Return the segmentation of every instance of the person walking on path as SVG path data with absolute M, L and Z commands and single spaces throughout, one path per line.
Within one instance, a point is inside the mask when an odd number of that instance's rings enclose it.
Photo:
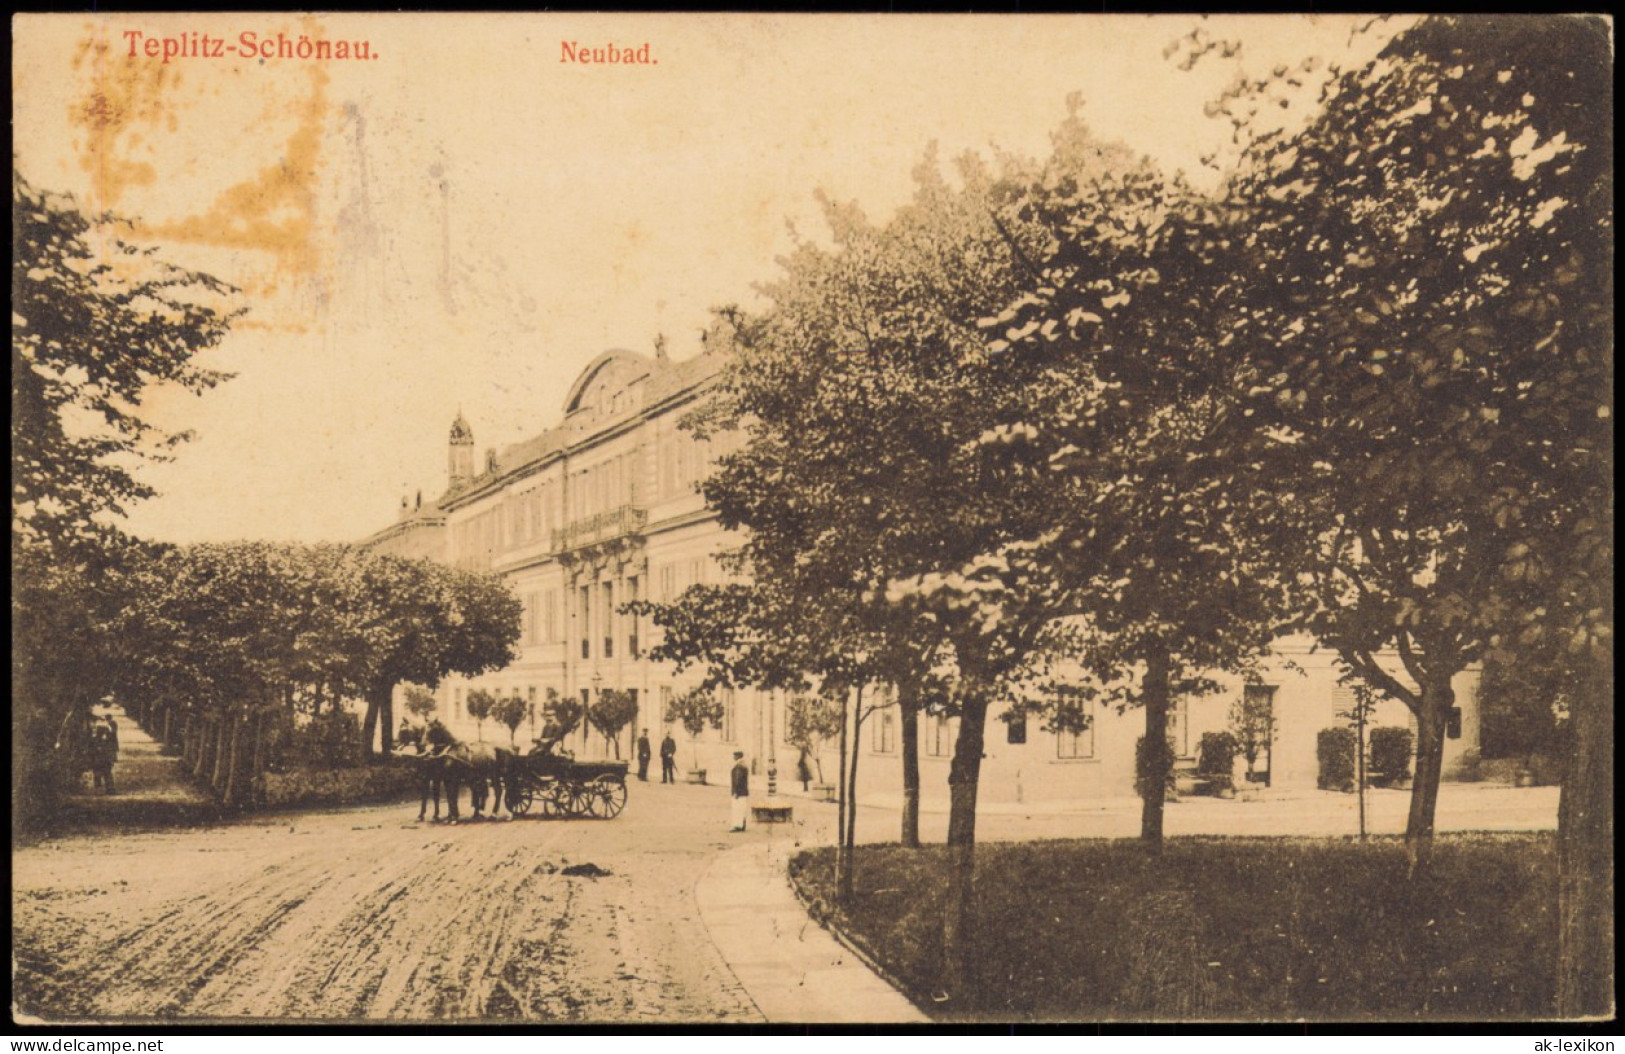
M 731 818 L 730 832 L 743 832 L 746 828 L 749 788 L 749 771 L 744 761 L 744 753 L 736 750 L 733 755 L 735 760 L 731 773 Z
M 113 769 L 118 751 L 116 726 L 109 717 L 106 724 L 99 723 L 92 729 L 90 744 L 90 761 L 93 778 L 93 789 L 102 791 L 106 795 L 114 794 Z
M 661 782 L 675 784 L 675 764 L 676 744 L 669 730 L 664 737 L 660 748 L 661 770 Z
M 800 749 L 797 761 L 797 778 L 803 785 L 803 791 L 807 793 L 813 775 L 811 766 L 809 763 L 810 749 L 804 744 Z
M 647 774 L 651 758 L 651 748 L 647 729 L 643 729 L 636 743 L 637 769 L 637 776 L 640 781 L 647 782 Z

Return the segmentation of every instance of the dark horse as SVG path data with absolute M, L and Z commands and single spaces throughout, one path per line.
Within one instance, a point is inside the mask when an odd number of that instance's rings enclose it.
M 447 819 L 452 822 L 459 820 L 460 787 L 468 785 L 475 819 L 479 818 L 486 807 L 490 789 L 495 789 L 495 801 L 490 804 L 493 817 L 504 806 L 505 788 L 511 787 L 519 760 L 512 752 L 484 743 L 460 743 L 439 721 L 432 721 L 427 728 L 404 728 L 397 740 L 402 746 L 415 748 L 414 762 L 418 765 L 422 796 L 419 819 L 423 819 L 432 795 L 434 802 L 434 820 L 440 819 L 440 792 L 444 788 L 447 804 Z M 507 808 L 512 816 L 511 799 Z

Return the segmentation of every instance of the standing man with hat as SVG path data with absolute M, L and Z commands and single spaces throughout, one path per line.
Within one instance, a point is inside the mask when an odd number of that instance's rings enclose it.
M 660 747 L 661 773 L 661 784 L 675 784 L 675 764 L 676 744 L 668 727 Z
M 640 781 L 647 782 L 647 774 L 651 758 L 651 746 L 648 736 L 648 730 L 644 728 L 636 743 L 637 777 Z
M 743 832 L 746 828 L 749 788 L 749 771 L 744 761 L 744 752 L 736 750 L 733 755 L 735 762 L 731 771 L 730 787 L 731 791 L 731 821 L 730 832 Z

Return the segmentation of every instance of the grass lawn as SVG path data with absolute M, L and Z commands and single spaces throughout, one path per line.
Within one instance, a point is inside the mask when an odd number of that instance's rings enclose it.
M 1298 1019 L 1373 1020 L 1530 1019 L 1554 1014 L 1556 931 L 1556 839 L 1548 835 L 1446 835 L 1437 841 L 1432 874 L 1414 889 L 1406 884 L 1403 843 L 1393 840 L 1186 838 L 1168 840 L 1161 858 L 1152 858 L 1133 840 L 1083 840 L 985 844 L 976 847 L 977 934 L 967 991 L 946 993 L 938 972 L 946 868 L 942 847 L 858 846 L 854 904 L 833 908 L 834 849 L 806 851 L 791 861 L 791 876 L 817 917 L 828 918 L 884 968 L 925 1011 L 942 1020 Z

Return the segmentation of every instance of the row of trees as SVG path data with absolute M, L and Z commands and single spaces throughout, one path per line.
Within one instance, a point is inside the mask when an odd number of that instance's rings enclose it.
M 119 693 L 123 698 L 175 700 L 194 710 L 229 713 L 248 708 L 278 708 L 313 716 L 340 710 L 348 699 L 366 700 L 360 743 L 365 752 L 392 752 L 393 694 L 401 683 L 433 687 L 447 674 L 475 675 L 508 665 L 516 656 L 521 604 L 499 579 L 427 562 L 371 553 L 349 546 L 252 542 L 179 547 L 133 562 L 116 576 L 115 586 L 126 599 L 109 626 L 117 643 Z
M 1233 120 L 1239 161 L 1216 193 L 1201 192 L 1087 133 L 1075 103 L 1046 161 L 962 159 L 954 186 L 931 155 L 918 168 L 916 197 L 885 225 L 826 201 L 832 248 L 804 241 L 784 263 L 766 312 L 719 316 L 737 351 L 723 399 L 688 422 L 694 430 L 740 427 L 750 439 L 703 486 L 708 503 L 746 539 L 731 558 L 748 585 L 694 587 L 673 604 L 641 606 L 666 632 L 656 656 L 705 667 L 709 683 L 820 691 L 847 703 L 855 730 L 883 684 L 901 705 L 905 802 L 918 805 L 917 716 L 924 709 L 960 718 L 950 777 L 950 887 L 944 923 L 945 977 L 956 983 L 970 948 L 975 805 L 986 718 L 996 700 L 1062 727 L 1078 722 L 1080 693 L 1145 712 L 1144 785 L 1163 786 L 1169 700 L 1211 688 L 1215 671 L 1246 674 L 1284 630 L 1311 631 L 1364 687 L 1402 701 L 1417 718 L 1417 769 L 1406 836 L 1413 876 L 1426 870 L 1453 679 L 1473 664 L 1507 653 L 1572 668 L 1574 747 L 1562 805 L 1563 1012 L 1603 1012 L 1611 1003 L 1611 416 L 1612 268 L 1610 62 L 1606 28 L 1588 20 L 1431 18 L 1396 36 L 1370 65 L 1325 75 L 1311 120 L 1295 134 L 1258 123 L 1259 101 L 1292 101 L 1317 64 L 1277 72 L 1214 106 Z M 1162 794 L 1146 793 L 1141 834 L 1154 851 L 1162 836 Z M 917 811 L 905 809 L 903 842 L 917 845 Z
M 138 416 L 144 394 L 157 385 L 204 393 L 228 377 L 199 363 L 198 357 L 219 344 L 241 312 L 231 288 L 205 274 L 184 271 L 123 240 L 124 227 L 110 216 L 86 216 L 72 200 L 37 189 L 13 169 L 12 387 L 12 798 L 18 830 L 44 821 L 77 772 L 57 763 L 72 754 L 55 748 L 73 719 L 112 690 L 116 664 L 108 627 L 123 602 L 109 577 L 129 559 L 148 550 L 119 527 L 127 508 L 153 493 L 139 477 L 141 462 L 166 459 L 186 434 L 166 434 Z

